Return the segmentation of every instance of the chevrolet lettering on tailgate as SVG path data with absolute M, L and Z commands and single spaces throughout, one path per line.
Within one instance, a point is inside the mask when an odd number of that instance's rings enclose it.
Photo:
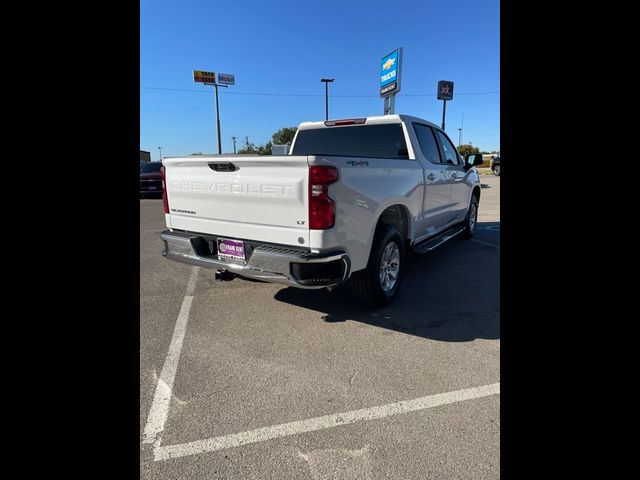
M 269 196 L 287 197 L 294 189 L 293 185 L 264 184 L 254 183 L 210 183 L 199 181 L 170 181 L 170 190 L 189 192 L 187 191 L 197 191 L 223 194 Z

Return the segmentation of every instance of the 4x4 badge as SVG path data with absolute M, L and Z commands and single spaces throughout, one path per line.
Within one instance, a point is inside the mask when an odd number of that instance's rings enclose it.
M 369 162 L 367 161 L 347 161 L 346 163 L 355 167 L 365 166 L 369 166 Z

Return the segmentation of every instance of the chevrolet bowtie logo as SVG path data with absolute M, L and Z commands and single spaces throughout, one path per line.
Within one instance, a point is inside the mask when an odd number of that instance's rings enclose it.
M 396 59 L 394 58 L 390 58 L 382 65 L 384 71 L 385 70 L 389 70 L 395 63 Z

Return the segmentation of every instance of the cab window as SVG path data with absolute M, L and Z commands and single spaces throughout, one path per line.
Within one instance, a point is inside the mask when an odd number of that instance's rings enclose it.
M 434 135 L 432 129 L 428 126 L 423 124 L 413 123 L 413 127 L 423 156 L 431 163 L 442 163 Z
M 460 159 L 455 148 L 452 143 L 440 130 L 436 131 L 436 136 L 441 149 L 443 159 L 443 163 L 451 164 L 456 165 L 460 164 Z

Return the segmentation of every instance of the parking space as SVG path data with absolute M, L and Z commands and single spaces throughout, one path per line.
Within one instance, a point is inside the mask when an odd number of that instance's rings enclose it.
M 160 254 L 163 246 L 158 233 L 165 228 L 161 199 L 140 200 L 140 325 L 141 479 L 270 478 L 354 479 L 417 478 L 499 478 L 499 429 L 500 335 L 499 270 L 500 240 L 499 177 L 483 176 L 478 231 L 471 241 L 455 240 L 424 256 L 412 256 L 399 297 L 387 309 L 365 309 L 353 301 L 347 289 L 310 291 L 237 279 L 231 282 L 216 282 L 211 271 L 167 261 Z

